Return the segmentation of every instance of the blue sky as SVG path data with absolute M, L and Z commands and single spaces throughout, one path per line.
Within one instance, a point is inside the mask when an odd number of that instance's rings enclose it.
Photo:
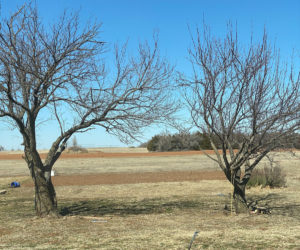
M 159 31 L 159 37 L 161 54 L 166 56 L 170 61 L 176 65 L 177 69 L 186 72 L 190 70 L 187 58 L 187 49 L 191 43 L 188 25 L 193 29 L 197 25 L 201 25 L 203 17 L 215 35 L 223 36 L 226 31 L 226 25 L 229 20 L 237 24 L 241 42 L 247 44 L 252 33 L 256 36 L 260 36 L 265 26 L 270 39 L 275 42 L 284 58 L 288 58 L 294 51 L 295 57 L 300 58 L 300 0 L 288 0 L 284 1 L 274 0 L 203 0 L 151 0 L 104 0 L 35 0 L 45 23 L 52 22 L 67 8 L 73 10 L 80 10 L 81 19 L 83 23 L 90 19 L 96 19 L 102 23 L 102 39 L 112 46 L 116 42 L 122 42 L 129 40 L 130 48 L 133 52 L 138 43 L 152 38 L 153 31 Z M 98 129 L 77 136 L 78 143 L 86 147 L 105 146 L 123 146 L 117 138 L 107 135 L 102 129 Z M 19 149 L 22 140 L 17 131 L 12 131 L 0 121 L 0 144 L 7 149 Z M 49 123 L 38 129 L 38 148 L 48 148 L 55 137 L 56 131 Z M 21 0 L 1 0 L 1 16 L 6 16 L 10 14 L 25 2 Z M 145 131 L 145 140 L 150 138 L 154 134 L 162 132 L 165 128 L 156 129 L 152 128 Z M 300 67 L 298 59 L 296 66 Z

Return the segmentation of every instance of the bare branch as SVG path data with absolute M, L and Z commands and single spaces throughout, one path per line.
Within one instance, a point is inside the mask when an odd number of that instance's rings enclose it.
M 282 141 L 299 131 L 300 125 L 300 88 L 299 73 L 292 70 L 288 73 L 286 67 L 280 63 L 277 52 L 270 46 L 265 31 L 260 42 L 254 43 L 252 39 L 248 48 L 241 48 L 236 31 L 229 25 L 227 34 L 223 40 L 211 36 L 209 29 L 204 25 L 203 32 L 196 28 L 196 35 L 192 37 L 192 48 L 188 50 L 194 74 L 189 80 L 181 74 L 179 80 L 181 86 L 185 89 L 185 99 L 190 111 L 193 123 L 200 131 L 208 133 L 211 143 L 218 159 L 218 163 L 230 182 L 245 185 L 249 178 L 254 167 L 271 151 L 282 146 Z M 241 167 L 245 169 L 245 177 L 240 181 Z M 222 149 L 222 157 L 218 150 Z
M 45 28 L 38 14 L 37 8 L 29 4 L 19 9 L 8 20 L 4 20 L 5 25 L 1 27 L 0 38 L 0 117 L 10 117 L 20 130 L 24 138 L 24 144 L 28 153 L 36 150 L 36 136 L 35 131 L 38 119 L 47 120 L 53 114 L 60 130 L 59 136 L 52 145 L 44 165 L 45 169 L 50 169 L 62 153 L 69 138 L 75 133 L 83 132 L 98 126 L 105 128 L 107 132 L 117 135 L 123 141 L 135 139 L 140 136 L 143 128 L 152 124 L 168 120 L 177 108 L 171 96 L 173 68 L 166 60 L 159 55 L 158 40 L 155 35 L 152 44 L 146 42 L 140 44 L 135 55 L 130 56 L 127 51 L 127 43 L 114 51 L 116 68 L 110 72 L 106 71 L 107 66 L 103 60 L 105 51 L 104 43 L 99 37 L 101 24 L 97 23 L 82 26 L 77 13 L 73 14 L 66 11 L 57 22 L 49 28 Z

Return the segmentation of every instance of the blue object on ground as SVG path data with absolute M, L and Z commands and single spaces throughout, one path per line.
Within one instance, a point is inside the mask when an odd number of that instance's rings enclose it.
M 11 183 L 11 187 L 16 188 L 16 187 L 20 187 L 20 183 L 15 181 Z

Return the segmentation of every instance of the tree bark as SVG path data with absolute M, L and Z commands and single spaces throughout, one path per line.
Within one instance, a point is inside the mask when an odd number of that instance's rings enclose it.
M 51 180 L 51 171 L 46 172 L 42 170 L 41 169 L 42 166 L 33 166 L 32 176 L 33 182 L 34 180 L 35 192 L 35 209 L 37 216 L 41 217 L 48 216 L 52 216 L 57 217 L 58 215 L 57 203 L 56 194 L 54 187 Z
M 225 174 L 227 178 L 233 186 L 233 199 L 235 211 L 237 213 L 245 213 L 249 212 L 248 206 L 245 193 L 246 185 L 247 182 L 240 182 L 241 172 L 239 168 L 237 171 L 232 171 L 234 172 L 228 171 L 224 171 Z
M 236 213 L 248 213 L 249 211 L 247 202 L 245 194 L 245 184 L 241 184 L 236 182 L 234 182 L 233 187 L 234 185 L 234 189 L 233 196 L 235 209 Z
M 57 217 L 59 215 L 57 207 L 57 203 L 56 194 L 54 187 L 51 180 L 51 167 L 45 167 L 37 151 L 25 146 L 25 157 L 24 157 L 26 161 L 31 174 L 35 189 L 35 207 L 36 215 L 40 217 L 49 216 Z

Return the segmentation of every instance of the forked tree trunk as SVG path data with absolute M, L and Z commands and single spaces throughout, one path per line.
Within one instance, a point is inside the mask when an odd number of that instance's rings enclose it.
M 42 169 L 35 166 L 32 173 L 32 177 L 34 182 L 35 190 L 35 209 L 37 216 L 43 217 L 46 216 L 53 216 L 57 217 L 58 215 L 57 203 L 56 194 L 54 187 L 51 180 L 51 176 L 50 172 L 45 172 L 41 170 Z

